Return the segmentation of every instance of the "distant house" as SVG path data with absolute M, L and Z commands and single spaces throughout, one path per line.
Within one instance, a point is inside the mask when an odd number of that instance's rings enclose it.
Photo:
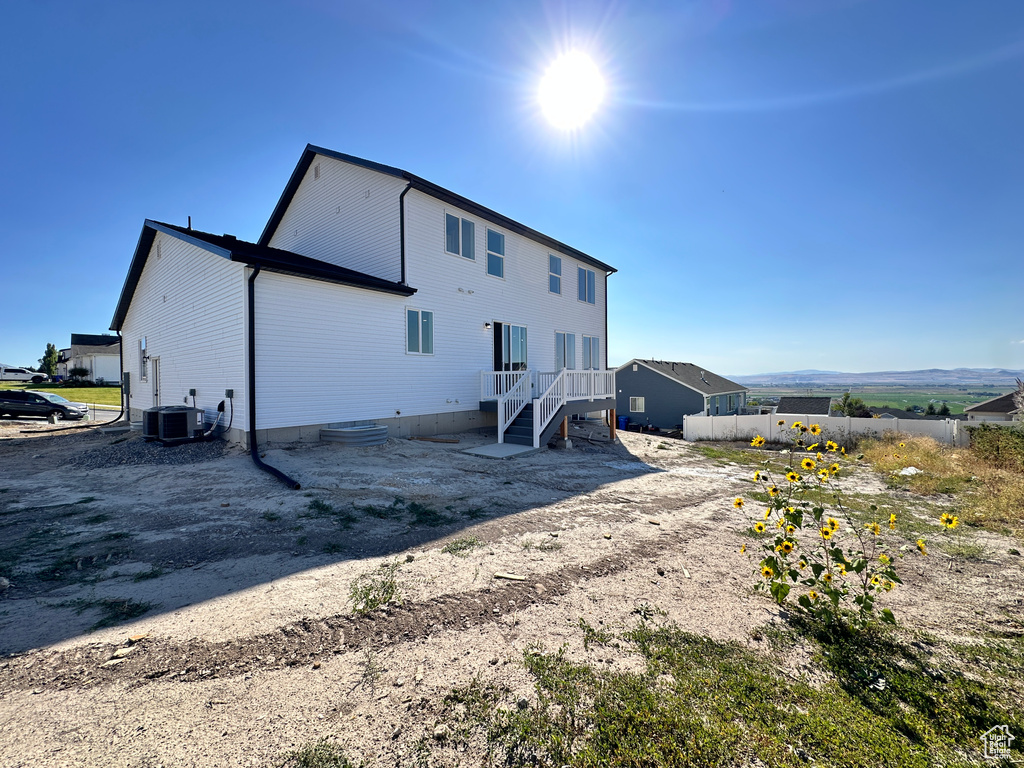
M 106 334 L 71 334 L 71 343 L 69 348 L 59 350 L 57 373 L 66 378 L 71 370 L 77 368 L 87 369 L 88 373 L 84 378 L 95 381 L 120 382 L 120 340 L 117 336 Z
M 1011 392 L 965 408 L 964 411 L 969 421 L 1011 421 L 1022 416 L 1017 410 L 1013 400 L 1013 392 Z
M 777 414 L 803 415 L 807 416 L 814 415 L 826 416 L 830 415 L 832 398 L 828 397 L 802 396 L 782 396 L 776 409 Z
M 738 413 L 746 404 L 747 388 L 691 363 L 635 359 L 616 369 L 616 413 L 621 416 L 628 416 L 631 421 L 669 429 L 681 424 L 685 415 L 722 415 Z

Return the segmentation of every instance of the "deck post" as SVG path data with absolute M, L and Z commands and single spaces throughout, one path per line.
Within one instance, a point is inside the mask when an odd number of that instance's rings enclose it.
M 609 437 L 612 442 L 616 439 L 616 412 L 614 408 L 609 410 Z
M 560 437 L 564 440 L 568 438 L 568 418 L 569 417 L 565 416 L 560 426 Z

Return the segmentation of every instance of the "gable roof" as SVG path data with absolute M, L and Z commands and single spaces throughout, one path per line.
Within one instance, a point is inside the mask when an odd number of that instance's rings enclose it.
M 964 409 L 965 412 L 975 411 L 1010 414 L 1016 412 L 1016 407 L 1013 401 L 1014 392 L 1011 392 L 971 406 Z
M 466 211 L 471 214 L 542 244 L 554 250 L 608 273 L 615 273 L 616 269 L 580 251 L 475 202 L 402 169 L 389 166 L 313 145 L 308 144 L 293 172 L 258 242 L 262 245 L 267 245 L 276 231 L 285 213 L 316 155 L 320 155 L 398 178 L 406 180 L 411 188 Z
M 816 397 L 808 396 L 802 397 L 784 396 L 780 398 L 776 413 L 783 414 L 806 415 L 829 415 L 832 397 Z
M 144 224 L 115 313 L 110 326 L 110 330 L 120 330 L 149 255 L 155 235 L 159 231 L 232 261 L 259 267 L 263 270 L 404 296 L 412 295 L 417 289 L 287 251 L 241 240 L 229 235 L 216 235 L 147 219 Z
M 113 346 L 119 344 L 120 340 L 117 336 L 106 334 L 79 334 L 71 333 L 70 346 L 90 346 L 94 347 Z
M 724 378 L 691 363 L 638 359 L 634 359 L 616 369 L 620 371 L 634 364 L 641 364 L 648 368 L 692 389 L 704 395 L 713 395 L 747 391 L 747 387 Z

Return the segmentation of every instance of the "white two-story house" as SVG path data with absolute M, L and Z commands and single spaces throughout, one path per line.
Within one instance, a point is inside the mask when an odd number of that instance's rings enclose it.
M 110 327 L 122 336 L 125 368 L 130 374 L 129 412 L 136 421 L 148 407 L 196 402 L 211 417 L 227 393 L 230 439 L 241 441 L 319 439 L 321 428 L 371 423 L 387 425 L 393 436 L 424 435 L 496 428 L 498 441 L 543 445 L 565 415 L 615 409 L 614 373 L 607 369 L 607 279 L 615 270 L 603 262 L 406 171 L 308 145 L 257 243 L 146 220 Z

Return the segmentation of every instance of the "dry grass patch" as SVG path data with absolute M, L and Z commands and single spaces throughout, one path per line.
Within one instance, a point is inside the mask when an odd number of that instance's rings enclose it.
M 1018 536 L 1024 535 L 1024 472 L 995 465 L 974 449 L 943 445 L 930 438 L 890 435 L 881 439 L 865 440 L 859 445 L 864 457 L 878 471 L 889 478 L 891 484 L 921 495 L 956 494 L 959 507 L 958 513 L 962 522 L 999 531 L 1009 531 Z M 907 466 L 922 470 L 919 474 L 904 476 L 897 474 Z

